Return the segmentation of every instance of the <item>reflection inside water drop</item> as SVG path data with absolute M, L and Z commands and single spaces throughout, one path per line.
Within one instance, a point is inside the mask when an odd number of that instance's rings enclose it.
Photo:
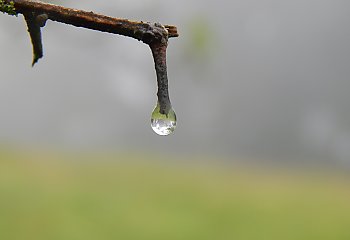
M 152 113 L 151 122 L 151 126 L 154 132 L 158 134 L 159 135 L 165 136 L 170 134 L 173 133 L 176 127 L 176 115 L 173 109 L 171 108 L 168 113 L 169 114 L 161 114 L 159 105 L 158 103 L 156 107 Z

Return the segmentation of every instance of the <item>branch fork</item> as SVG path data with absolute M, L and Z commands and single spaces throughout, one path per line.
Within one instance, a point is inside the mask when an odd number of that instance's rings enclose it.
M 178 37 L 178 34 L 176 26 L 164 25 L 157 23 L 151 23 L 139 21 L 133 21 L 125 19 L 115 18 L 95 13 L 86 11 L 69 8 L 33 0 L 2 0 L 6 3 L 14 6 L 16 14 L 23 14 L 26 22 L 33 46 L 33 66 L 43 55 L 43 51 L 41 35 L 41 28 L 45 26 L 45 24 L 48 19 L 78 27 L 82 27 L 94 30 L 131 37 L 143 42 L 150 46 L 155 43 L 167 43 L 168 38 Z
M 168 44 L 168 39 L 172 37 L 178 37 L 177 29 L 175 26 L 165 25 L 158 23 L 153 23 L 132 21 L 125 19 L 115 18 L 81 10 L 73 9 L 32 0 L 0 0 L 0 11 L 6 12 L 11 15 L 23 14 L 27 25 L 33 47 L 33 56 L 32 67 L 43 55 L 43 49 L 41 31 L 48 19 L 55 21 L 99 31 L 122 35 L 134 38 L 149 45 L 154 59 L 158 88 L 157 96 L 160 114 L 167 116 L 172 108 L 169 96 L 166 57 L 166 51 Z

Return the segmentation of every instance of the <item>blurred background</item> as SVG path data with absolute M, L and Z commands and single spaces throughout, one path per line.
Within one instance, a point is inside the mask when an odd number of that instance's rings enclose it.
M 56 4 L 96 12 L 115 17 L 177 25 L 180 36 L 169 40 L 167 61 L 171 100 L 178 117 L 177 130 L 169 137 L 159 137 L 150 128 L 150 115 L 156 103 L 156 80 L 153 61 L 148 46 L 131 38 L 88 30 L 49 21 L 43 31 L 44 57 L 31 69 L 32 49 L 23 16 L 13 17 L 1 14 L 0 94 L 0 239 L 7 239 L 295 239 L 350 239 L 350 204 L 349 172 L 350 162 L 350 80 L 350 2 L 343 0 L 245 0 L 223 1 L 117 0 L 113 1 L 49 1 Z

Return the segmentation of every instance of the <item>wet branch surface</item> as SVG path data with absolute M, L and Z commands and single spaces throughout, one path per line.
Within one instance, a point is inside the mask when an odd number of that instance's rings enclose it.
M 154 59 L 158 88 L 158 102 L 160 106 L 160 113 L 167 115 L 171 107 L 168 88 L 168 82 L 166 60 L 166 51 L 168 43 L 168 38 L 178 37 L 176 26 L 167 25 L 163 25 L 159 23 L 152 23 L 139 21 L 132 21 L 125 19 L 115 18 L 99 14 L 92 12 L 74 9 L 32 0 L 3 0 L 8 6 L 14 6 L 14 12 L 9 13 L 10 15 L 19 14 L 23 14 L 26 22 L 33 46 L 33 66 L 43 55 L 43 49 L 41 35 L 41 28 L 45 26 L 46 21 L 50 20 L 84 28 L 131 37 L 148 44 L 151 50 Z
M 169 38 L 178 36 L 177 30 L 176 26 L 166 25 L 162 28 L 163 25 L 139 21 L 132 21 L 125 19 L 115 18 L 99 14 L 92 12 L 63 7 L 38 1 L 26 0 L 12 0 L 14 4 L 17 13 L 20 13 L 24 15 L 29 13 L 34 14 L 47 14 L 50 20 L 68 24 L 78 27 L 83 27 L 89 29 L 118 34 L 134 38 L 144 42 L 144 43 L 148 44 L 154 41 L 161 41 L 165 34 Z M 11 0 L 6 0 L 7 4 L 11 2 Z

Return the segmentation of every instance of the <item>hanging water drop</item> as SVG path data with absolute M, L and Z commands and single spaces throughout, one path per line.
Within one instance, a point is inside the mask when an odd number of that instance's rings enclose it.
M 167 37 L 165 42 L 158 42 L 150 44 L 150 46 L 153 56 L 154 60 L 157 79 L 158 90 L 157 95 L 158 100 L 155 108 L 152 113 L 151 120 L 151 126 L 154 132 L 162 136 L 166 136 L 174 132 L 176 125 L 176 115 L 172 107 L 169 96 L 168 87 L 168 81 L 167 72 L 166 59 Z
M 167 114 L 162 114 L 160 111 L 160 106 L 158 102 L 157 105 L 152 113 L 151 120 L 151 126 L 154 132 L 162 136 L 166 136 L 174 132 L 174 131 L 176 127 L 176 116 L 175 112 L 171 107 L 169 110 Z

